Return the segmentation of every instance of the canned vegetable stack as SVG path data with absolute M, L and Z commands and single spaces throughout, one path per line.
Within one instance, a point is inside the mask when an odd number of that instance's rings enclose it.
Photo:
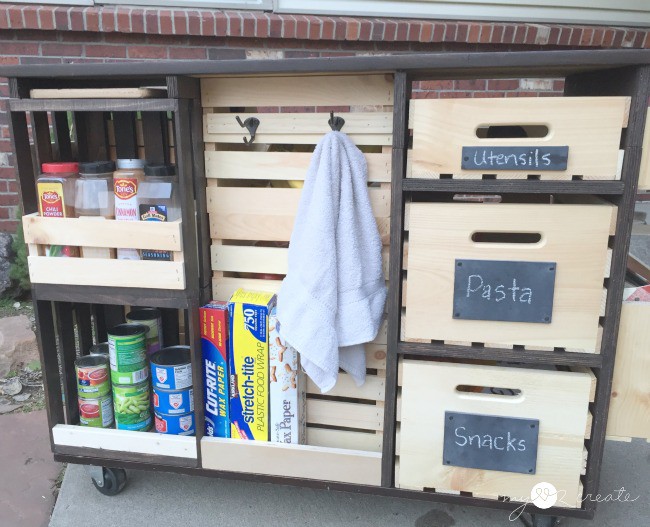
M 108 331 L 108 339 L 116 429 L 139 431 L 148 431 L 151 427 L 152 420 L 150 402 L 149 369 L 147 364 L 146 347 L 146 340 L 147 326 L 136 324 L 120 324 Z
M 107 428 L 111 427 L 114 421 L 112 400 L 110 392 L 111 388 L 108 358 L 98 355 L 88 355 L 75 360 L 75 367 L 77 378 L 78 401 L 80 414 L 80 425 L 85 426 Z
M 163 348 L 162 319 L 162 314 L 160 310 L 155 308 L 138 308 L 131 311 L 125 316 L 128 323 L 137 324 L 147 326 L 148 330 L 146 334 L 146 339 L 147 357 Z
M 195 422 L 193 398 L 193 389 L 190 352 L 189 346 L 170 346 L 157 352 L 151 356 L 151 375 L 153 386 L 153 403 L 155 418 L 155 427 L 157 432 L 166 434 L 191 436 L 195 434 Z

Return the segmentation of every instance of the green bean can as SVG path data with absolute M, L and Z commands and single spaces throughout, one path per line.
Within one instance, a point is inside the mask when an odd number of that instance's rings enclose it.
M 75 360 L 75 368 L 77 376 L 77 389 L 79 398 L 85 399 L 90 398 L 95 399 L 103 397 L 110 393 L 109 367 L 109 362 L 108 358 L 100 355 L 88 355 Z
M 163 347 L 162 337 L 162 314 L 160 310 L 155 308 L 140 308 L 130 311 L 126 316 L 127 323 L 144 325 L 148 327 L 146 335 L 146 339 L 147 355 L 151 355 L 159 350 Z
M 146 359 L 146 339 L 147 326 L 136 324 L 120 324 L 108 331 L 108 338 L 111 374 L 111 380 L 113 384 L 122 385 L 137 384 L 149 378 L 149 370 Z
M 149 382 L 147 381 L 138 384 L 126 385 L 113 385 L 113 397 L 116 428 L 119 429 L 137 431 L 148 431 L 151 427 L 152 422 L 150 392 Z
M 103 428 L 108 428 L 112 426 L 113 422 L 113 407 L 111 395 L 109 394 L 105 396 L 97 398 L 78 398 L 80 418 L 80 425 L 85 426 Z

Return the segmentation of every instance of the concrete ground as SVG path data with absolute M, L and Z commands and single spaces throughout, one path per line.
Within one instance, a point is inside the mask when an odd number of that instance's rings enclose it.
M 53 488 L 62 468 L 61 464 L 54 462 L 51 454 L 45 411 L 0 415 L 0 527 L 47 527 L 54 503 Z
M 509 521 L 507 512 L 336 492 L 152 472 L 130 471 L 128 485 L 119 496 L 105 497 L 95 490 L 83 467 L 71 464 L 67 469 L 60 494 L 49 527 L 87 527 L 90 519 L 105 527 L 157 527 L 243 525 L 270 527 L 306 526 L 311 527 L 392 527 L 401 526 L 428 527 L 494 527 L 522 524 Z M 594 523 L 571 519 L 562 520 L 562 525 L 569 527 L 639 527 L 648 524 L 650 516 L 650 498 L 648 490 L 650 455 L 650 444 L 640 441 L 629 443 L 607 442 L 602 476 L 601 491 L 603 495 L 615 493 L 623 486 L 633 499 L 639 496 L 636 501 L 627 503 L 611 502 L 600 504 Z

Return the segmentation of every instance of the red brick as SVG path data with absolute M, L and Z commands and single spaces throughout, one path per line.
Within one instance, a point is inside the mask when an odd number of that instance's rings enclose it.
M 81 56 L 83 47 L 79 44 L 53 43 L 41 43 L 42 56 Z
M 430 91 L 421 91 L 419 92 L 413 92 L 412 94 L 412 98 L 415 99 L 438 99 L 440 94 L 440 92 Z
M 499 40 L 495 40 L 494 33 L 497 28 L 494 24 L 483 24 L 480 38 L 479 43 L 486 44 L 494 42 L 500 42 L 500 34 L 499 36 Z
M 10 211 L 12 211 L 12 207 L 1 207 L 0 210 L 0 219 L 9 219 L 10 215 Z M 3 229 L 4 225 L 4 222 L 0 222 L 0 230 L 5 230 Z M 5 182 L 0 182 L 0 183 L 4 183 Z
M 201 23 L 201 35 L 206 36 L 215 36 L 215 21 L 214 12 L 207 10 L 200 11 Z M 162 17 L 161 19 L 161 32 L 162 30 Z
M 228 31 L 228 19 L 226 15 L 220 11 L 215 14 L 215 26 L 216 36 L 226 36 Z
M 578 27 L 574 27 L 571 36 L 569 43 L 570 45 L 574 46 L 578 46 L 580 43 L 582 37 L 583 29 L 583 28 Z
M 397 28 L 397 24 L 395 20 L 383 19 L 384 27 L 383 42 L 391 42 L 395 40 L 396 36 Z
M 282 38 L 295 38 L 296 34 L 296 19 L 292 16 L 288 16 L 284 21 L 283 25 L 283 29 Z M 337 28 L 338 30 L 338 25 Z
M 360 27 L 360 23 L 357 19 L 345 18 L 347 26 L 345 39 L 351 41 L 355 41 L 359 39 Z
M 418 21 L 416 22 L 412 22 L 409 24 L 409 28 L 407 36 L 407 40 L 412 41 L 419 41 L 420 36 L 422 27 L 421 23 Z
M 1 226 L 0 230 L 7 232 L 14 233 L 15 233 L 19 223 L 18 220 L 5 220 L 1 222 Z
M 370 37 L 370 40 L 375 41 L 383 41 L 385 30 L 386 25 L 383 19 L 376 18 L 372 20 L 372 29 Z
M 159 33 L 158 14 L 158 10 L 145 9 L 144 13 L 145 27 L 145 33 L 150 34 L 155 34 Z
M 8 42 L 4 42 L 2 45 L 2 53 L 5 55 L 11 55 L 20 56 L 29 55 L 31 56 L 39 54 L 39 45 L 36 43 Z
M 243 36 L 243 22 L 241 16 L 238 12 L 228 12 L 229 20 L 229 36 L 234 37 L 239 37 Z
M 453 80 L 432 80 L 430 81 L 420 81 L 419 86 L 421 90 L 453 90 Z
M 594 34 L 594 32 L 593 28 L 584 28 L 578 45 L 588 47 L 586 46 L 591 46 Z
M 170 47 L 168 51 L 169 51 L 169 59 L 174 59 L 202 60 L 207 59 L 207 53 L 206 48 L 182 47 Z
M 650 32 L 647 32 L 645 38 L 643 45 L 643 48 L 646 49 L 649 47 L 650 47 Z
M 186 13 L 184 10 L 176 10 L 173 12 L 174 28 L 174 33 L 178 35 L 188 35 L 187 23 L 188 24 Z
M 85 21 L 85 27 L 86 31 L 95 32 L 99 32 L 99 10 L 93 7 L 84 9 Z
M 632 30 L 626 30 L 625 35 L 621 44 L 622 47 L 628 48 L 633 46 L 636 36 L 636 31 Z
M 0 194 L 0 205 L 18 205 L 19 201 L 18 195 L 13 193 L 11 194 Z M 0 142 L 0 143 L 4 143 L 8 141 L 2 141 L 4 142 Z
M 409 23 L 405 21 L 401 20 L 397 22 L 397 29 L 395 39 L 397 41 L 406 41 L 408 37 Z
M 603 39 L 605 32 L 606 31 L 602 28 L 595 28 L 594 31 L 591 44 L 595 47 L 600 47 L 602 44 Z
M 519 88 L 519 79 L 490 79 L 487 83 L 487 89 L 491 91 L 496 90 L 496 91 L 509 90 L 514 90 Z
M 508 44 L 512 43 L 514 38 L 515 32 L 515 26 L 511 25 L 506 25 L 504 29 L 504 33 L 501 42 L 504 44 Z
M 477 92 L 473 92 L 472 97 L 475 98 L 501 98 L 505 97 L 506 92 L 498 91 L 481 91 Z
M 0 65 L 15 65 L 19 64 L 19 58 L 15 56 L 8 56 L 10 57 L 4 56 L 0 56 Z
M 459 42 L 466 42 L 469 31 L 469 24 L 467 23 L 461 22 L 457 24 L 458 27 L 454 41 Z M 449 39 L 446 40 L 449 41 Z
M 612 29 L 606 29 L 604 34 L 602 46 L 605 47 L 611 47 L 611 44 L 612 46 L 615 35 L 615 31 Z
M 559 26 L 553 26 L 550 31 L 548 40 L 547 44 L 550 45 L 557 45 L 559 40 L 561 29 Z
M 8 13 L 9 25 L 12 29 L 19 29 L 23 28 L 23 21 L 21 9 L 21 6 L 11 6 L 11 5 L 6 8 Z
M 366 19 L 362 19 L 360 23 L 359 40 L 364 41 L 370 41 L 372 35 L 373 25 L 371 21 Z M 419 37 L 419 32 L 418 35 Z
M 159 30 L 162 35 L 172 35 L 173 33 L 172 16 L 172 12 L 169 10 L 161 10 L 159 13 L 159 26 L 160 24 Z
M 6 9 L 0 9 L 0 29 L 8 29 L 9 27 L 8 17 L 8 13 Z
M 569 45 L 570 40 L 571 38 L 572 28 L 568 27 L 562 27 L 560 36 L 558 40 L 558 44 L 564 46 Z
M 14 180 L 8 180 L 7 183 L 8 188 L 8 192 L 18 192 L 19 189 L 18 186 L 17 182 Z
M 513 43 L 517 44 L 521 44 L 525 43 L 527 30 L 526 26 L 521 26 L 521 25 L 516 28 L 515 35 L 513 41 Z
M 69 26 L 71 31 L 83 31 L 84 29 L 83 13 L 80 9 L 76 8 L 69 9 L 69 21 L 70 19 Z
M 432 37 L 431 42 L 441 42 L 444 40 L 445 34 L 445 24 L 443 23 L 435 23 L 434 26 L 433 36 Z
M 492 27 L 492 33 L 490 38 L 490 42 L 495 44 L 499 44 L 502 42 L 504 30 L 505 29 L 503 25 L 501 24 L 493 24 Z
M 469 43 L 478 43 L 480 39 L 481 33 L 481 26 L 478 24 L 471 24 L 469 27 L 467 39 L 468 44 Z
M 167 58 L 167 48 L 159 46 L 128 46 L 127 48 L 128 58 L 141 59 L 162 59 Z
M 451 92 L 443 91 L 438 93 L 439 97 L 439 98 L 443 99 L 464 98 L 471 98 L 473 93 L 469 92 L 463 92 L 455 91 Z
M 117 22 L 117 31 L 124 33 L 129 33 L 132 31 L 131 24 L 131 19 L 129 15 L 129 12 L 124 9 L 118 9 L 116 14 Z
M 0 84 L 0 97 L 8 97 L 9 95 L 9 91 L 8 84 L 2 83 L 4 84 Z M 8 130 L 7 126 L 2 125 L 1 130 L 2 128 L 3 133 Z
M 633 47 L 636 48 L 642 48 L 643 46 L 644 40 L 645 42 L 646 32 L 644 31 L 637 31 L 636 37 L 634 41 Z
M 131 32 L 136 33 L 144 33 L 144 9 L 134 9 L 130 11 Z
M 556 91 L 563 91 L 564 89 L 564 80 L 555 80 L 553 83 L 553 90 Z
M 422 23 L 422 27 L 419 38 L 419 42 L 431 42 L 433 35 L 435 26 L 432 22 L 424 21 Z
M 101 32 L 112 32 L 116 30 L 115 23 L 115 14 L 114 10 L 105 8 L 101 10 L 101 14 L 100 18 L 101 22 Z
M 486 86 L 486 79 L 472 79 L 470 80 L 457 80 L 453 83 L 456 90 L 470 90 L 468 91 L 484 90 Z
M 85 53 L 87 57 L 99 57 L 122 58 L 126 58 L 126 52 L 127 48 L 123 45 L 113 45 L 91 44 L 87 44 L 85 47 Z
M 38 20 L 38 16 L 37 12 L 38 8 L 37 6 L 27 6 L 22 9 L 24 21 L 25 22 L 24 27 L 31 29 L 39 29 Z
M 201 19 L 200 15 L 198 11 L 188 11 L 188 34 L 193 35 L 201 35 Z
M 268 38 L 270 30 L 270 23 L 269 14 L 264 13 L 257 17 L 256 23 L 255 36 L 257 38 Z
M 16 176 L 15 168 L 11 167 L 0 167 L 0 179 L 5 179 L 14 180 Z

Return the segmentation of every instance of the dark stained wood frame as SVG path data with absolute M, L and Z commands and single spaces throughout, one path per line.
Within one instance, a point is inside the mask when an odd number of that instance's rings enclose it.
M 395 74 L 395 92 L 392 167 L 390 286 L 388 298 L 388 341 L 386 394 L 381 488 L 321 481 L 212 471 L 187 466 L 187 461 L 78 448 L 52 447 L 58 461 L 162 470 L 217 477 L 254 480 L 510 510 L 514 508 L 509 502 L 393 488 L 398 360 L 401 356 L 440 357 L 517 361 L 532 365 L 585 366 L 595 369 L 598 379 L 596 399 L 591 408 L 593 421 L 587 469 L 583 482 L 586 494 L 597 494 L 600 474 L 624 280 L 650 82 L 650 50 L 583 50 L 579 51 L 455 53 L 309 59 L 174 62 L 20 66 L 0 67 L 0 75 L 10 77 L 10 121 L 25 213 L 37 210 L 33 181 L 34 173 L 25 116 L 27 110 L 40 125 L 35 136 L 36 162 L 67 156 L 69 146 L 63 142 L 52 151 L 42 127 L 47 112 L 85 111 L 76 132 L 94 130 L 104 111 L 175 111 L 175 140 L 178 164 L 185 177 L 192 173 L 192 185 L 183 185 L 183 235 L 187 269 L 197 269 L 183 292 L 137 289 L 36 284 L 33 289 L 50 431 L 55 424 L 65 422 L 57 361 L 70 361 L 70 351 L 57 351 L 53 307 L 92 300 L 92 312 L 108 318 L 104 324 L 96 319 L 98 333 L 103 335 L 110 315 L 115 322 L 115 304 L 148 305 L 187 310 L 195 383 L 195 408 L 202 407 L 201 366 L 196 354 L 200 348 L 197 307 L 210 298 L 210 244 L 205 203 L 201 114 L 198 80 L 187 75 L 239 75 L 388 72 Z M 452 192 L 476 192 L 526 194 L 590 194 L 603 196 L 619 206 L 608 291 L 602 349 L 600 354 L 525 351 L 401 342 L 400 333 L 404 204 L 410 197 Z M 426 79 L 501 78 L 518 77 L 567 77 L 565 95 L 627 95 L 632 97 L 629 123 L 624 138 L 625 157 L 621 181 L 598 181 L 414 180 L 405 178 L 406 155 L 409 144 L 408 109 L 412 81 Z M 28 99 L 31 87 L 137 86 L 146 79 L 147 84 L 167 84 L 169 98 L 153 100 L 75 100 L 41 101 Z M 588 500 L 581 509 L 552 508 L 542 512 L 529 505 L 529 512 L 550 515 L 593 518 L 596 504 Z M 102 139 L 95 134 L 78 139 L 80 159 L 103 158 Z M 56 138 L 65 136 L 67 123 L 56 117 Z M 199 455 L 203 416 L 197 411 L 197 444 Z M 78 320 L 89 318 L 84 310 L 70 304 Z M 194 215 L 196 198 L 197 228 L 189 221 Z

